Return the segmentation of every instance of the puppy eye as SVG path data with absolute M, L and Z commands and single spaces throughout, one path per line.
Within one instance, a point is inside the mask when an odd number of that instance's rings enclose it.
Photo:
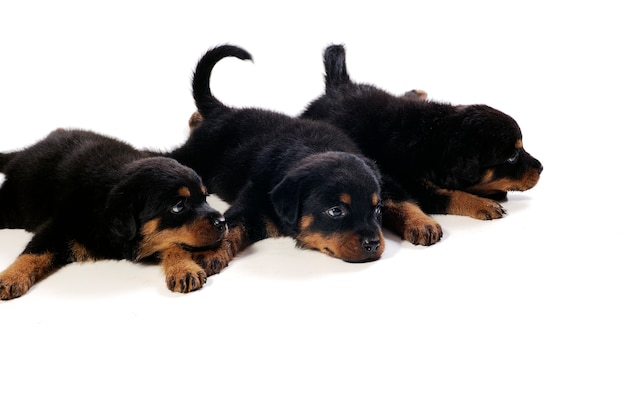
M 374 213 L 377 218 L 380 218 L 382 214 L 382 209 L 381 205 L 377 205 L 374 210 Z
M 178 214 L 182 212 L 186 209 L 185 202 L 184 200 L 179 200 L 175 205 L 171 207 L 170 211 L 175 214 Z
M 518 160 L 519 156 L 519 150 L 516 150 L 514 154 L 510 157 L 507 160 L 508 163 L 512 164 L 516 162 Z
M 326 215 L 334 219 L 339 219 L 344 217 L 347 215 L 347 211 L 344 207 L 340 206 L 335 206 L 325 211 Z

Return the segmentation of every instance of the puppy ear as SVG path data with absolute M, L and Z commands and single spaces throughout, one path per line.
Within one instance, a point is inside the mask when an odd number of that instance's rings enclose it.
M 443 164 L 445 166 L 449 166 L 448 173 L 451 181 L 455 182 L 453 186 L 467 186 L 476 183 L 480 177 L 478 155 L 473 155 L 469 157 L 457 157 L 456 159 Z
M 303 185 L 300 176 L 289 175 L 280 182 L 270 193 L 270 199 L 275 210 L 281 221 L 290 227 L 294 227 L 297 223 L 300 215 L 301 202 L 300 201 Z
M 138 231 L 138 222 L 135 216 L 134 194 L 120 190 L 118 186 L 111 191 L 105 209 L 105 217 L 109 223 L 111 232 L 115 235 L 125 240 L 130 241 L 135 237 Z

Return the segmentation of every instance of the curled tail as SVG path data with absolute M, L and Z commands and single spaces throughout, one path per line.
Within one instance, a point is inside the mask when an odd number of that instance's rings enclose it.
M 345 55 L 345 49 L 343 45 L 329 45 L 324 52 L 324 63 L 326 75 L 325 80 L 326 92 L 328 92 L 343 85 L 351 83 L 351 81 L 346 68 Z
M 196 67 L 193 78 L 192 85 L 193 95 L 198 111 L 205 119 L 210 118 L 212 112 L 217 109 L 222 109 L 226 107 L 217 99 L 212 94 L 210 88 L 210 77 L 213 69 L 217 62 L 226 57 L 236 57 L 243 60 L 252 60 L 252 56 L 245 50 L 236 46 L 230 45 L 221 45 L 210 50 L 201 58 Z

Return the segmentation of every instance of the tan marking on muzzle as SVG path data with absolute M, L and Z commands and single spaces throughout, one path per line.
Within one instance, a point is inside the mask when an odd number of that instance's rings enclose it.
M 296 238 L 298 247 L 305 249 L 310 249 L 319 251 L 333 257 L 350 262 L 364 262 L 379 259 L 384 251 L 385 247 L 384 239 L 381 230 L 378 231 L 379 248 L 375 251 L 368 251 L 364 249 L 361 236 L 354 232 L 323 234 L 319 232 L 311 232 L 304 230 Z
M 177 228 L 159 229 L 160 219 L 157 218 L 146 222 L 142 228 L 141 234 L 143 238 L 139 245 L 135 260 L 139 260 L 170 247 L 181 245 L 192 247 L 203 247 L 216 245 L 222 238 L 223 234 L 218 231 L 209 218 L 197 218 L 192 221 Z

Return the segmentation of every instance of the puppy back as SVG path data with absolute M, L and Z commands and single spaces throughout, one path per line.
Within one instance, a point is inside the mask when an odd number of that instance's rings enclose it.
M 4 169 L 13 158 L 14 157 L 14 153 L 0 153 L 0 172 L 4 172 L 5 170 Z
M 252 60 L 252 56 L 245 50 L 237 46 L 231 45 L 221 45 L 207 51 L 203 57 L 199 60 L 194 73 L 192 84 L 193 95 L 197 109 L 205 119 L 209 119 L 215 116 L 216 111 L 222 111 L 227 108 L 217 99 L 213 95 L 210 88 L 210 81 L 211 73 L 215 65 L 221 60 L 227 57 L 235 57 L 244 60 Z

